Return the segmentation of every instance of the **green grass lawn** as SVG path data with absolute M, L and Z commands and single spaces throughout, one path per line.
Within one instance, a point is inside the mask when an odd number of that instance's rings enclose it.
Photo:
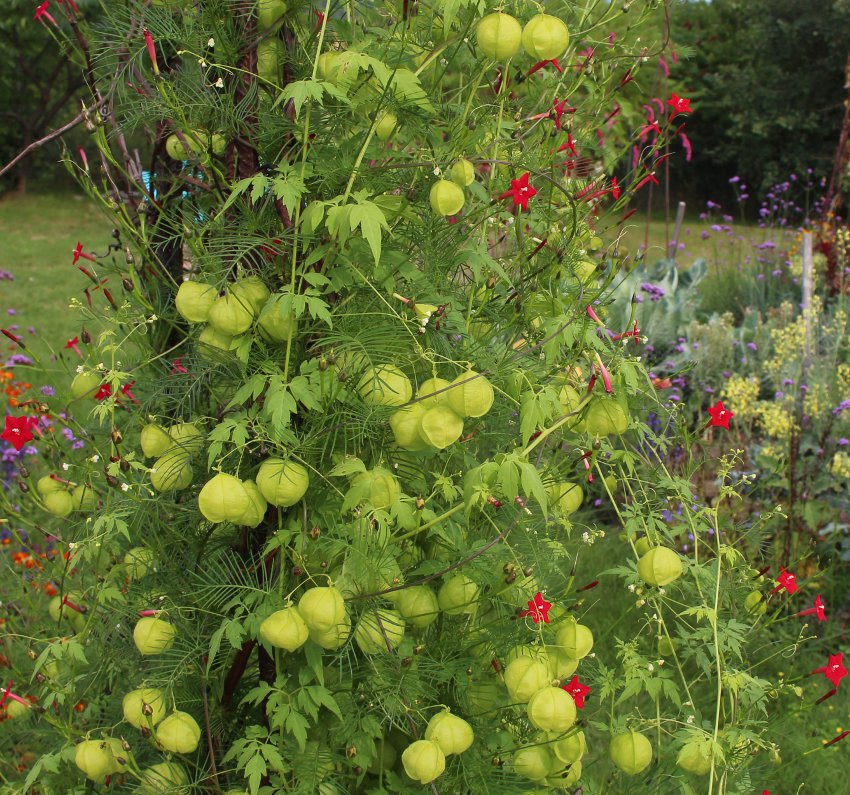
M 56 195 L 11 196 L 0 200 L 0 271 L 11 272 L 15 281 L 0 281 L 0 326 L 7 328 L 16 324 L 28 347 L 41 355 L 51 349 L 62 349 L 67 339 L 80 334 L 82 316 L 68 306 L 72 296 L 84 300 L 83 289 L 92 283 L 72 263 L 72 253 L 79 240 L 87 251 L 104 252 L 111 241 L 109 220 L 82 194 L 65 193 Z M 32 326 L 37 330 L 35 336 L 27 331 Z

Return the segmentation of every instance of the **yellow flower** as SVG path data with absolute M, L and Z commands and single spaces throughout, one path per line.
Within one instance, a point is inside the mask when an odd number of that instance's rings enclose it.
M 756 414 L 757 408 L 756 404 L 760 388 L 758 380 L 754 377 L 743 377 L 734 374 L 728 379 L 722 393 L 723 402 L 742 422 L 753 418 Z
M 844 478 L 850 478 L 850 455 L 843 452 L 836 452 L 829 466 L 830 471 L 835 477 Z

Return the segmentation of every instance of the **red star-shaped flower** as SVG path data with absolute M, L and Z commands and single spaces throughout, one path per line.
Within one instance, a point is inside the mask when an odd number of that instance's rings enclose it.
M 615 200 L 620 198 L 621 194 L 621 189 L 618 183 L 617 177 L 613 177 L 611 184 L 611 194 Z
M 843 654 L 839 652 L 838 654 L 830 655 L 827 665 L 823 666 L 812 671 L 812 675 L 821 673 L 832 684 L 834 688 L 838 688 L 841 679 L 847 676 L 848 672 L 843 663 Z
M 728 430 L 730 420 L 735 416 L 732 412 L 725 408 L 722 401 L 718 401 L 715 405 L 709 408 L 708 412 L 711 417 L 710 426 L 715 427 L 721 427 Z
M 555 117 L 555 126 L 557 130 L 561 130 L 561 122 L 562 116 L 566 113 L 573 113 L 576 109 L 567 105 L 567 100 L 558 101 L 556 98 L 553 103 L 553 110 Z
M 542 593 L 538 592 L 533 599 L 528 601 L 528 610 L 525 610 L 520 613 L 521 618 L 530 615 L 535 624 L 542 622 L 549 623 L 550 619 L 548 614 L 552 604 L 548 602 L 543 598 Z
M 74 337 L 66 342 L 64 348 L 73 350 L 78 357 L 82 358 L 82 355 L 78 347 L 79 339 L 78 337 Z
M 511 188 L 499 196 L 499 200 L 512 197 L 514 207 L 519 207 L 524 210 L 528 211 L 528 202 L 538 191 L 528 183 L 530 174 L 527 171 L 523 176 L 515 180 L 511 180 Z
M 575 674 L 567 684 L 561 686 L 573 699 L 577 708 L 584 709 L 584 700 L 589 695 L 591 688 L 581 682 Z
M 789 595 L 792 595 L 798 591 L 798 587 L 796 583 L 796 577 L 793 573 L 786 571 L 784 566 L 777 578 L 778 585 L 773 589 L 772 593 L 775 593 L 781 590 L 786 590 Z
M 101 401 L 111 396 L 112 394 L 111 386 L 107 383 L 103 383 L 100 387 L 94 396 L 94 400 Z
M 668 100 L 666 104 L 672 107 L 674 112 L 674 115 L 680 113 L 691 113 L 690 103 L 690 99 L 680 97 L 674 92 Z
M 817 595 L 815 599 L 813 607 L 803 610 L 796 614 L 799 617 L 815 614 L 818 621 L 826 621 L 825 610 L 825 605 L 821 596 Z
M 24 446 L 28 442 L 34 438 L 31 429 L 33 423 L 31 418 L 25 416 L 19 417 L 13 417 L 8 414 L 5 418 L 5 426 L 0 438 L 6 441 L 14 447 L 16 451 L 20 451 Z

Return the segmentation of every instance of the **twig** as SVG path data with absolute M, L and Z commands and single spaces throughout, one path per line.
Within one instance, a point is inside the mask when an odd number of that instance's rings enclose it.
M 208 701 L 206 682 L 204 681 L 201 686 L 204 712 L 204 718 L 210 761 L 212 776 L 216 786 L 219 787 L 218 775 L 216 763 L 216 756 L 210 724 L 209 708 Z
M 54 130 L 43 137 L 33 142 L 22 150 L 10 161 L 0 169 L 0 178 L 32 152 L 42 147 L 48 143 L 60 137 L 81 123 L 85 119 L 87 115 L 93 111 L 99 111 L 105 100 L 101 100 L 88 108 L 84 108 L 76 117 L 61 127 Z

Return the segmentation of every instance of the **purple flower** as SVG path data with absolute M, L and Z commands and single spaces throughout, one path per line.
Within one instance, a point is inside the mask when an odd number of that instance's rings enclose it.
M 706 240 L 710 237 L 710 233 L 707 231 L 703 230 L 700 235 L 702 240 Z
M 774 397 L 775 400 L 782 400 L 784 397 L 784 393 L 780 391 L 776 391 Z
M 665 296 L 665 291 L 661 288 L 649 282 L 646 282 L 640 285 L 640 290 L 646 293 L 652 302 L 656 302 Z
M 42 386 L 40 390 L 42 394 L 49 397 L 55 395 L 55 390 L 51 385 Z
M 734 176 L 727 181 L 731 184 L 735 184 L 741 181 L 739 176 Z
M 850 441 L 846 438 L 842 437 L 837 440 L 837 445 L 842 447 L 845 446 L 850 445 Z
M 833 408 L 832 413 L 835 415 L 840 415 L 843 411 L 850 410 L 850 399 L 841 402 L 837 407 Z
M 775 249 L 776 245 L 773 241 L 767 241 L 757 246 L 758 250 L 771 250 Z
M 72 449 L 79 449 L 83 447 L 84 447 L 85 443 L 82 439 L 76 439 L 72 444 Z
M 775 277 L 781 276 L 783 274 L 782 273 L 781 269 L 774 269 L 771 275 Z
M 15 316 L 17 314 L 15 309 L 11 308 L 7 309 L 7 314 L 11 316 Z
M 754 351 L 758 350 L 758 347 L 756 343 L 752 342 L 748 342 L 746 346 L 750 350 Z
M 0 281 L 14 281 L 14 277 L 11 273 L 6 270 L 0 269 Z

